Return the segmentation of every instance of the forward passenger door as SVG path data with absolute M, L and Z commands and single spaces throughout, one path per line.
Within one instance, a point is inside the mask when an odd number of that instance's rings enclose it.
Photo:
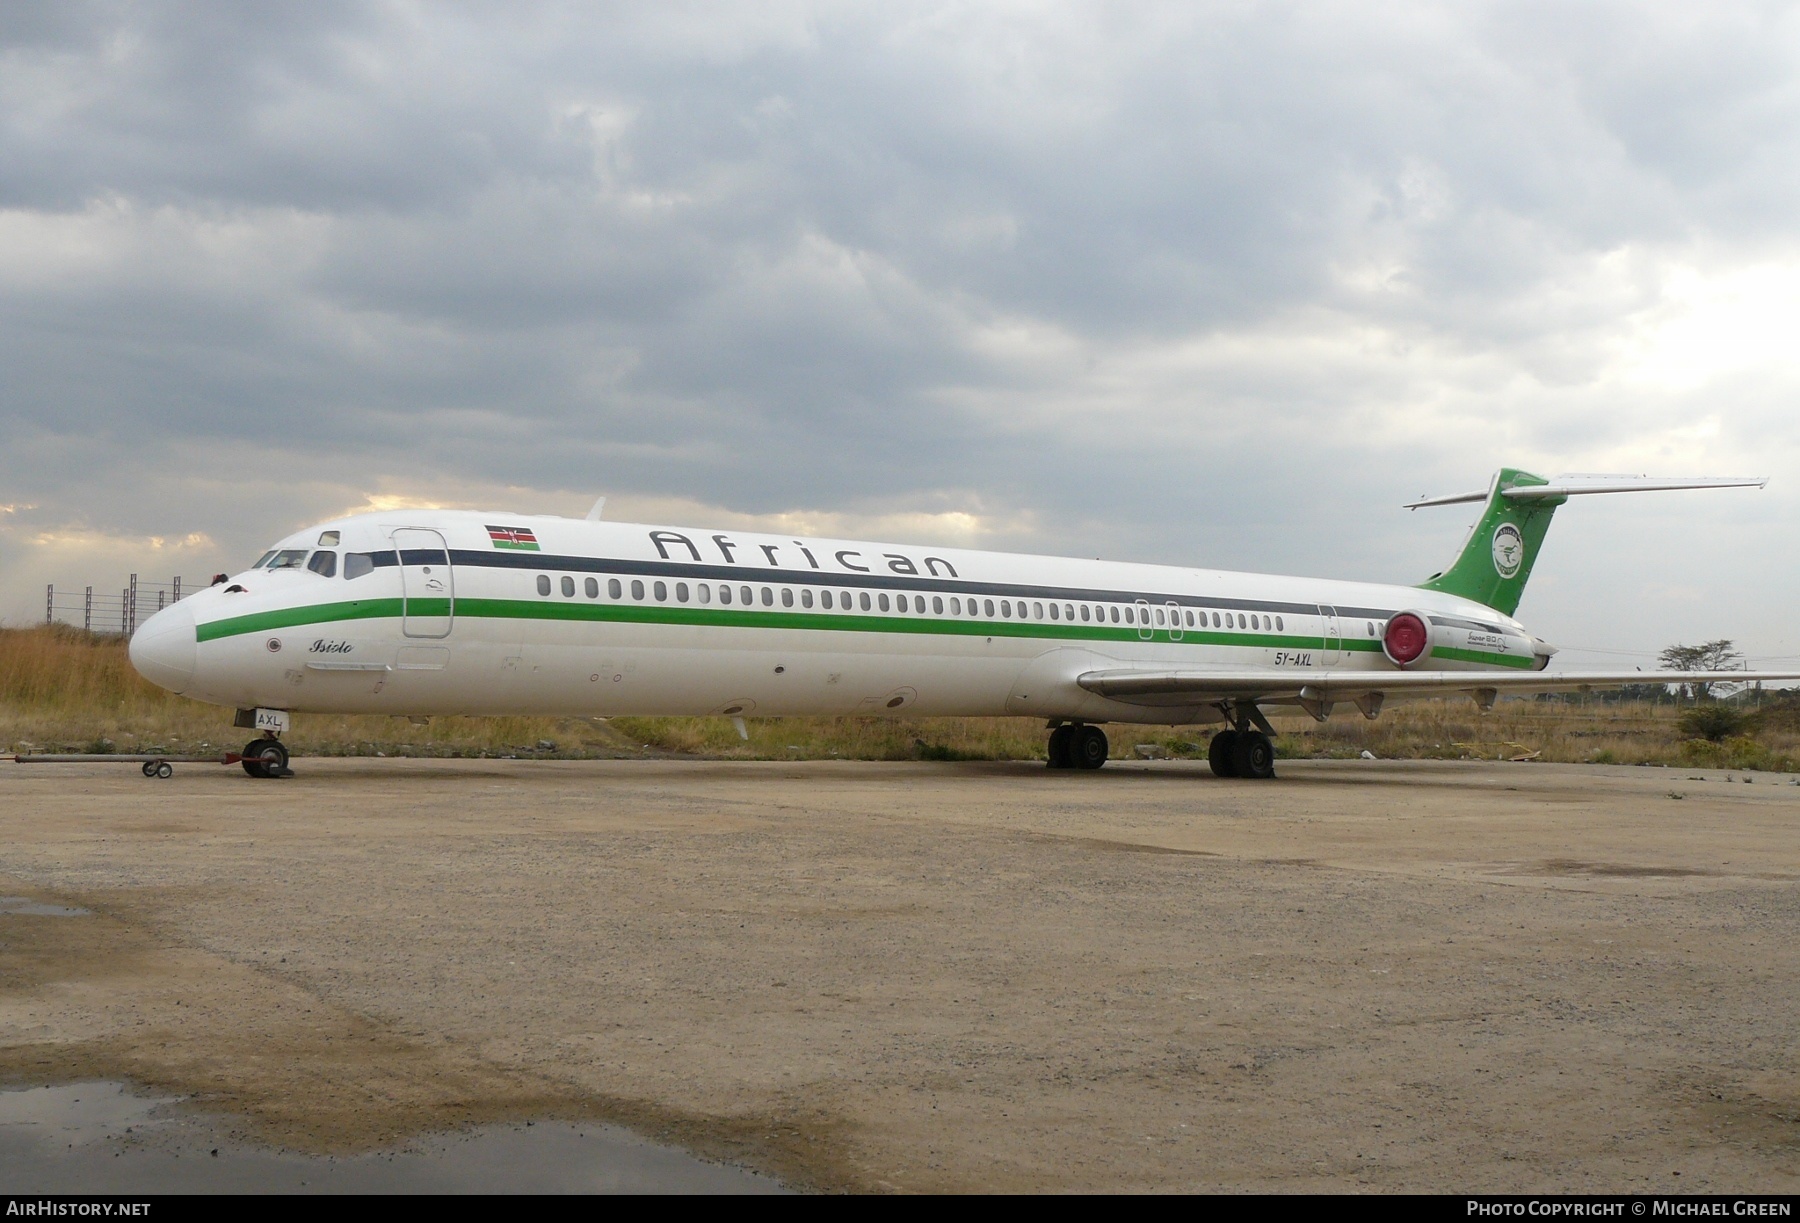
M 399 528 L 394 531 L 393 538 L 399 558 L 403 589 L 402 600 L 402 632 L 408 638 L 443 639 L 450 635 L 454 621 L 454 577 L 445 540 L 439 531 L 421 528 Z

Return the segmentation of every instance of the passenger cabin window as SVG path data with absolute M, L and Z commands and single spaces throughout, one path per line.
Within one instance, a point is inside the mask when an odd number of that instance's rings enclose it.
M 684 583 L 675 583 L 675 593 L 677 601 L 683 603 L 687 603 L 690 597 L 688 584 Z
M 878 600 L 879 611 L 885 612 L 889 610 L 890 604 L 889 596 L 885 593 L 879 593 Z
M 764 606 L 772 606 L 774 601 L 772 589 L 767 586 L 760 588 L 761 601 Z
M 822 609 L 829 610 L 833 609 L 833 593 L 829 590 L 820 591 L 820 604 Z
M 551 580 L 547 575 L 539 574 L 536 579 L 536 587 L 540 596 L 548 596 L 551 592 Z
M 721 604 L 728 605 L 732 603 L 733 599 L 733 595 L 732 588 L 728 585 L 722 583 L 719 589 L 719 600 Z
M 707 604 L 711 602 L 711 588 L 709 584 L 705 583 L 698 583 L 696 589 L 698 600 L 701 604 Z
M 633 580 L 631 583 L 631 596 L 633 600 L 641 601 L 644 597 L 645 592 L 642 580 Z
M 814 605 L 814 595 L 811 588 L 801 590 L 801 605 L 805 608 L 812 608 Z
M 663 602 L 667 601 L 668 593 L 667 585 L 662 581 L 654 581 L 653 590 L 655 600 L 659 602 Z
M 309 570 L 325 578 L 335 577 L 337 570 L 337 552 L 326 550 L 320 550 L 313 554 L 307 565 Z
M 1284 631 L 1284 618 L 1278 615 L 1275 619 L 1276 631 Z
M 608 597 L 614 599 L 620 599 L 622 596 L 622 586 L 620 580 L 616 578 L 608 579 Z
M 561 591 L 564 597 L 574 597 L 576 589 L 573 577 L 568 575 L 563 575 L 560 580 Z
M 783 588 L 781 592 L 782 606 L 790 608 L 794 606 L 794 591 L 790 588 Z
M 584 579 L 584 592 L 587 598 L 592 599 L 597 599 L 599 595 L 599 585 L 597 579 L 591 576 Z

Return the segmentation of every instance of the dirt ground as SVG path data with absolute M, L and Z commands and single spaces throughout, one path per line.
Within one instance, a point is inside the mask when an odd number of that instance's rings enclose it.
M 518 1117 L 601 1117 L 822 1190 L 1800 1191 L 1800 788 L 1769 775 L 1527 764 L 1288 762 L 1277 783 L 1218 781 L 1193 763 L 1117 762 L 1092 775 L 1021 764 L 296 760 L 299 776 L 277 783 L 200 765 L 152 782 L 131 766 L 0 766 L 0 894 L 93 911 L 86 917 L 0 911 L 0 1076 L 10 1086 L 121 1078 L 239 1120 L 245 1138 L 307 1151 L 365 1151 L 426 1130 Z

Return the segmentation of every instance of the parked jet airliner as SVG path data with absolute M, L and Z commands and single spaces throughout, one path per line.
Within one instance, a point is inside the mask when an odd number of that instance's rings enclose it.
M 1099 768 L 1109 755 L 1102 723 L 1225 724 L 1211 741 L 1210 764 L 1220 776 L 1272 777 L 1271 706 L 1297 706 L 1321 721 L 1343 703 L 1374 719 L 1387 701 L 1463 691 L 1486 710 L 1498 696 L 1645 682 L 1798 678 L 1800 673 L 1546 672 L 1553 649 L 1513 617 L 1554 510 L 1575 494 L 1764 485 L 1764 479 L 1543 478 L 1506 468 L 1481 492 L 1416 501 L 1415 506 L 1481 501 L 1486 507 L 1453 565 L 1416 587 L 486 512 L 402 510 L 326 521 L 284 539 L 247 570 L 152 616 L 131 639 L 130 658 L 141 674 L 168 690 L 237 710 L 237 724 L 264 731 L 243 753 L 252 776 L 285 776 L 289 754 L 280 739 L 294 711 L 397 714 L 1042 716 L 1048 728 L 1051 767 Z

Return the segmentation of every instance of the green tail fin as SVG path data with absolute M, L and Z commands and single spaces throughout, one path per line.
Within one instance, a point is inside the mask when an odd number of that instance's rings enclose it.
M 1472 599 L 1510 616 L 1516 611 L 1554 512 L 1567 499 L 1564 495 L 1511 501 L 1502 495 L 1507 488 L 1548 484 L 1544 478 L 1514 469 L 1502 469 L 1493 480 L 1482 516 L 1473 529 L 1456 561 L 1445 571 L 1420 584 L 1421 588 Z

